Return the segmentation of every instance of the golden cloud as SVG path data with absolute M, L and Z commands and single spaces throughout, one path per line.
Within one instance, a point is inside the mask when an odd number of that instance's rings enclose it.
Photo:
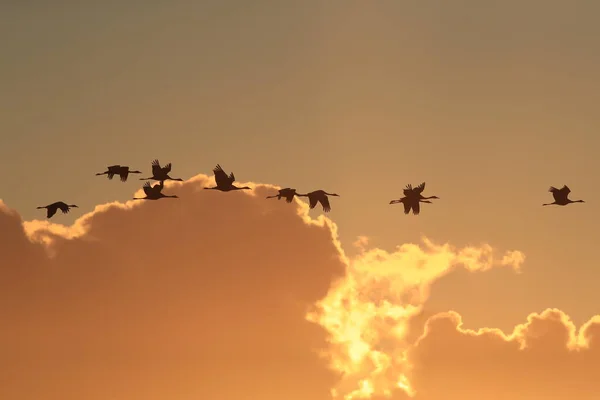
M 595 317 L 578 330 L 559 309 L 531 315 L 509 335 L 490 327 L 475 331 L 462 329 L 460 315 L 453 311 L 426 316 L 425 308 L 433 283 L 458 268 L 480 273 L 493 268 L 510 268 L 519 273 L 525 258 L 519 251 L 499 253 L 487 245 L 459 249 L 423 239 L 423 245 L 405 244 L 391 252 L 369 247 L 368 237 L 357 238 L 360 255 L 348 259 L 338 241 L 336 225 L 324 217 L 310 218 L 307 205 L 299 200 L 292 205 L 264 198 L 275 190 L 275 186 L 245 182 L 253 191 L 226 193 L 201 190 L 213 179 L 202 175 L 182 183 L 168 183 L 165 191 L 179 195 L 180 199 L 100 205 L 68 227 L 44 221 L 26 221 L 0 201 L 0 317 L 4 323 L 0 333 L 0 398 L 23 400 L 44 399 L 183 400 L 205 398 L 224 400 L 325 400 L 334 397 L 346 398 L 439 400 L 565 398 L 588 399 L 599 390 L 594 373 L 600 362 L 600 352 L 597 345 L 600 317 Z

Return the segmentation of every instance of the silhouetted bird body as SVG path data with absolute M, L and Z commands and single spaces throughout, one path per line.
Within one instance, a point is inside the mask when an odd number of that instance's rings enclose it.
M 417 197 L 403 197 L 397 200 L 393 200 L 388 204 L 393 204 L 402 203 L 404 206 L 404 213 L 408 215 L 412 208 L 412 210 L 414 215 L 419 215 L 420 211 L 420 203 L 432 203 L 431 201 L 415 198 Z
M 76 205 L 69 205 L 61 201 L 59 201 L 46 206 L 41 206 L 36 208 L 39 209 L 43 209 L 43 208 L 47 209 L 47 217 L 48 219 L 55 215 L 57 211 L 57 210 L 61 210 L 63 214 L 65 214 L 69 213 L 71 207 L 72 208 L 78 208 L 78 206 Z
M 543 204 L 543 206 L 552 205 L 557 205 L 564 206 L 573 203 L 584 203 L 584 200 L 571 200 L 567 197 L 571 191 L 565 184 L 560 190 L 552 186 L 547 190 L 552 193 L 555 202 L 551 203 Z
M 163 181 L 167 180 L 180 181 L 184 181 L 180 178 L 173 178 L 168 175 L 173 165 L 169 163 L 162 167 L 157 159 L 152 161 L 152 176 L 147 178 L 140 178 L 140 180 L 152 180 Z
M 135 200 L 157 200 L 163 198 L 178 198 L 178 195 L 163 195 L 162 191 L 164 187 L 164 181 L 160 181 L 157 185 L 151 186 L 150 182 L 146 182 L 143 187 L 146 197 L 142 198 L 132 198 Z
M 319 202 L 321 204 L 324 212 L 330 212 L 331 208 L 328 197 L 326 196 L 334 196 L 339 197 L 339 195 L 335 193 L 328 193 L 323 190 L 318 190 L 305 194 L 296 194 L 296 196 L 301 197 L 309 197 L 309 208 L 314 209 Z
M 206 187 L 203 189 L 217 190 L 226 192 L 236 190 L 246 190 L 251 188 L 247 186 L 243 187 L 238 187 L 233 184 L 235 177 L 233 172 L 228 175 L 226 173 L 218 163 L 217 166 L 213 169 L 216 185 L 215 187 Z
M 408 214 L 412 208 L 412 210 L 414 215 L 419 215 L 420 211 L 420 203 L 432 203 L 427 199 L 440 199 L 436 196 L 424 197 L 422 193 L 425 187 L 425 181 L 419 185 L 413 188 L 411 184 L 408 184 L 403 191 L 405 197 L 395 200 L 390 201 L 390 204 L 403 203 L 404 207 L 404 213 Z
M 113 166 L 109 166 L 105 172 L 96 174 L 97 176 L 102 175 L 107 175 L 108 179 L 111 180 L 113 179 L 114 175 L 119 175 L 122 182 L 126 182 L 129 174 L 137 174 L 142 172 L 135 170 L 130 170 L 128 166 L 114 165 Z
M 296 189 L 290 188 L 284 188 L 279 190 L 277 195 L 268 196 L 266 197 L 267 199 L 276 197 L 279 200 L 284 197 L 287 203 L 291 203 L 293 200 L 294 196 L 297 196 Z

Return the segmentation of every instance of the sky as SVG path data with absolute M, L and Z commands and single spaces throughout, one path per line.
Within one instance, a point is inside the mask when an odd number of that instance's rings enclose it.
M 0 198 L 0 315 L 8 328 L 0 331 L 0 397 L 15 399 L 256 399 L 330 399 L 332 388 L 339 398 L 447 399 L 592 399 L 598 388 L 591 371 L 600 365 L 597 343 L 600 296 L 596 242 L 600 189 L 593 183 L 600 168 L 599 112 L 600 28 L 596 21 L 600 4 L 592 0 L 422 1 L 174 1 L 52 3 L 38 1 L 0 3 L 0 155 L 5 171 Z M 143 183 L 133 176 L 125 183 L 93 175 L 116 163 L 148 173 L 154 158 L 173 164 L 171 176 L 186 179 L 163 190 L 181 197 L 140 204 L 127 203 Z M 326 219 L 319 208 L 308 211 L 304 203 L 263 199 L 277 187 L 295 187 L 301 192 L 321 189 L 338 194 Z M 425 195 L 441 197 L 415 217 L 388 202 L 401 196 L 404 185 L 426 182 Z M 218 163 L 256 189 L 241 194 L 197 190 L 213 182 L 211 169 Z M 540 207 L 552 199 L 548 186 L 570 186 L 572 198 L 587 201 L 565 207 Z M 39 207 L 59 200 L 80 206 L 68 215 L 58 214 L 48 223 Z

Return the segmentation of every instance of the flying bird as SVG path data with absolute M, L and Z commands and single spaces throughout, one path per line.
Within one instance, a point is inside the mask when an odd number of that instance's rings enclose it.
M 328 197 L 326 196 L 332 196 L 341 197 L 335 193 L 328 193 L 322 190 L 318 190 L 305 194 L 296 194 L 296 196 L 301 197 L 309 197 L 309 209 L 313 209 L 319 202 L 322 206 L 324 212 L 330 212 L 331 208 Z
M 568 199 L 568 196 L 571 191 L 565 184 L 560 190 L 552 186 L 550 187 L 548 191 L 551 192 L 554 198 L 554 202 L 545 204 L 541 204 L 544 206 L 551 205 L 557 205 L 564 206 L 571 203 L 584 203 L 584 200 L 572 200 Z
M 213 170 L 215 179 L 216 185 L 215 187 L 204 187 L 204 189 L 218 190 L 226 192 L 236 190 L 241 190 L 252 189 L 247 186 L 242 187 L 238 187 L 233 184 L 235 177 L 233 172 L 228 175 L 226 173 L 218 163 Z
M 403 191 L 404 195 L 408 197 L 415 196 L 421 200 L 434 199 L 439 199 L 439 197 L 435 196 L 425 197 L 421 194 L 424 190 L 425 186 L 425 182 L 424 182 L 419 185 L 413 188 L 411 184 L 408 184 L 404 190 Z
M 152 168 L 152 176 L 147 178 L 140 178 L 140 180 L 152 180 L 163 181 L 167 180 L 180 181 L 184 180 L 180 178 L 173 178 L 168 175 L 173 165 L 169 163 L 162 167 L 157 159 L 156 159 L 151 162 Z
M 163 198 L 178 198 L 178 195 L 163 195 L 162 191 L 164 187 L 164 181 L 160 181 L 157 185 L 151 186 L 150 182 L 146 182 L 143 187 L 146 197 L 140 198 L 132 198 L 135 200 L 157 200 Z
M 419 199 L 415 197 L 403 197 L 397 200 L 393 200 L 388 204 L 393 204 L 402 203 L 404 206 L 404 213 L 408 215 L 412 208 L 412 210 L 414 215 L 419 215 L 420 211 L 420 203 L 432 203 L 430 200 Z
M 293 200 L 294 196 L 297 196 L 296 189 L 290 188 L 284 188 L 279 190 L 277 195 L 268 196 L 266 197 L 267 199 L 276 197 L 279 200 L 284 197 L 287 203 L 291 203 Z
M 114 165 L 107 167 L 107 171 L 101 173 L 97 173 L 96 176 L 107 175 L 108 179 L 111 180 L 113 179 L 114 175 L 119 175 L 122 182 L 126 182 L 129 174 L 138 174 L 142 172 L 135 170 L 130 170 L 128 166 Z
M 397 200 L 392 200 L 389 204 L 403 203 L 404 207 L 404 213 L 408 214 L 412 208 L 412 210 L 414 215 L 419 215 L 420 211 L 420 203 L 432 203 L 427 199 L 440 199 L 436 196 L 424 197 L 422 193 L 425 187 L 425 181 L 419 185 L 413 188 L 411 184 L 408 184 L 403 191 L 405 196 Z
M 78 208 L 78 206 L 76 205 L 69 205 L 61 201 L 59 201 L 46 206 L 41 206 L 36 208 L 39 209 L 47 209 L 47 217 L 48 219 L 55 215 L 57 211 L 57 210 L 61 210 L 63 214 L 65 214 L 69 213 L 71 207 L 72 208 Z

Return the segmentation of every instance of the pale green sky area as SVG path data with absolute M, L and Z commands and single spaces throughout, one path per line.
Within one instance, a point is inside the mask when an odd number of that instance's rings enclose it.
M 338 225 L 347 252 L 358 235 L 370 236 L 372 244 L 390 250 L 397 244 L 419 241 L 421 235 L 459 246 L 486 242 L 501 250 L 519 249 L 528 256 L 521 276 L 504 269 L 478 274 L 456 273 L 436 286 L 430 305 L 435 310 L 457 309 L 468 327 L 491 326 L 506 328 L 522 321 L 529 312 L 558 306 L 580 323 L 600 311 L 600 271 L 595 250 L 600 214 L 598 108 L 600 101 L 600 1 L 501 1 L 406 1 L 396 0 L 250 1 L 44 2 L 4 2 L 0 6 L 0 155 L 4 172 L 0 198 L 28 219 L 44 217 L 35 207 L 62 199 L 83 207 L 69 216 L 60 215 L 52 221 L 68 223 L 97 204 L 130 198 L 141 182 L 134 178 L 125 184 L 93 176 L 112 164 L 123 164 L 148 172 L 152 158 L 173 163 L 172 176 L 187 178 L 198 173 L 209 173 L 217 162 L 239 179 L 273 183 L 306 191 L 321 189 L 337 193 L 330 216 Z M 420 217 L 404 216 L 400 207 L 388 206 L 405 184 L 427 182 L 426 194 L 442 197 L 435 205 L 424 205 Z M 569 184 L 572 198 L 588 201 L 563 208 L 540 207 L 552 200 L 547 187 Z

